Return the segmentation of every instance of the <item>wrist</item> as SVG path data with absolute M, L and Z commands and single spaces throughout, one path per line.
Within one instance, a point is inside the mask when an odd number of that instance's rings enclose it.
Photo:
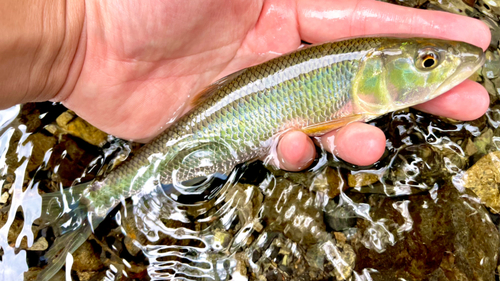
M 67 91 L 73 87 L 82 65 L 85 42 L 84 29 L 84 1 L 76 1 L 50 0 L 42 1 L 8 0 L 0 2 L 0 31 L 3 35 L 0 41 L 0 84 L 3 88 L 0 92 L 0 108 L 10 107 L 15 104 L 33 101 L 43 101 L 52 99 L 62 91 Z

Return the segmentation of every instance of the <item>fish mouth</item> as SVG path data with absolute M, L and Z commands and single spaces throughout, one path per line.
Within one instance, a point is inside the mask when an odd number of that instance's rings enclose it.
M 432 99 L 448 91 L 456 86 L 461 83 L 468 78 L 480 68 L 482 67 L 486 60 L 485 55 L 482 51 L 477 54 L 463 53 L 462 61 L 460 65 L 453 74 L 442 83 L 431 96 L 426 99 L 428 100 Z

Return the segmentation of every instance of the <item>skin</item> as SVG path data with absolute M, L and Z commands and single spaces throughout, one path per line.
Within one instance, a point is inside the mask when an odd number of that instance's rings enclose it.
M 84 6 L 75 4 L 70 10 L 77 22 L 71 34 L 81 32 L 68 51 L 66 47 L 59 49 L 59 53 L 73 54 L 70 64 L 62 64 L 67 71 L 55 78 L 49 74 L 45 74 L 55 91 L 27 91 L 16 96 L 0 96 L 0 103 L 5 107 L 20 102 L 47 100 L 60 101 L 97 127 L 111 134 L 127 139 L 146 141 L 158 134 L 190 108 L 190 104 L 198 92 L 211 83 L 237 70 L 257 64 L 298 48 L 302 41 L 316 43 L 363 35 L 387 35 L 431 37 L 463 41 L 486 48 L 490 41 L 490 32 L 487 26 L 477 20 L 441 12 L 418 10 L 370 0 L 243 0 L 224 1 L 218 0 L 171 0 L 165 1 L 151 0 L 139 3 L 124 1 L 86 1 Z M 377 161 L 385 150 L 385 137 L 380 129 L 361 123 L 353 123 L 320 138 L 320 142 L 326 148 L 348 162 L 359 165 L 369 165 Z M 483 87 L 473 81 L 466 81 L 442 96 L 416 108 L 434 114 L 462 120 L 472 120 L 483 115 L 489 105 L 489 96 Z M 296 131 L 285 134 L 278 144 L 277 155 L 281 168 L 296 171 L 308 167 L 315 155 L 314 143 L 305 134 Z

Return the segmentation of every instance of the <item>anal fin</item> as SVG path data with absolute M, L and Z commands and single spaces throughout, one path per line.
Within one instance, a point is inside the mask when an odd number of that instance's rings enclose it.
M 354 114 L 349 116 L 329 121 L 320 123 L 316 123 L 316 124 L 304 127 L 300 130 L 310 136 L 319 136 L 334 130 L 342 127 L 352 122 L 359 121 L 363 119 L 363 115 L 358 114 Z

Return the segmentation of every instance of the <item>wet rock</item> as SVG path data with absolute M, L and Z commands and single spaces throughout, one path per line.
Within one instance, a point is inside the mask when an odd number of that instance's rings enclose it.
M 6 204 L 9 198 L 9 191 L 8 193 L 7 191 L 3 193 L 0 197 L 0 204 Z
M 218 252 L 219 251 L 225 250 L 229 247 L 233 237 L 232 236 L 231 234 L 225 231 L 219 230 L 214 231 L 212 247 L 213 250 Z
M 499 77 L 500 73 L 500 55 L 496 49 L 495 52 L 488 51 L 485 52 L 486 61 L 481 71 L 483 76 L 489 79 L 493 79 Z
M 143 263 L 137 263 L 133 261 L 128 260 L 129 267 L 128 265 L 126 271 L 129 279 L 134 280 L 147 280 L 150 278 L 147 271 L 149 266 L 147 262 Z
M 386 177 L 393 185 L 411 186 L 411 187 L 425 190 L 431 187 L 442 178 L 443 169 L 443 159 L 438 151 L 431 144 L 421 144 L 408 146 L 402 149 L 395 158 Z
M 467 157 L 469 157 L 477 153 L 478 151 L 477 147 L 474 143 L 469 137 L 466 142 L 465 151 Z
M 316 172 L 307 171 L 297 172 L 289 172 L 284 170 L 280 170 L 275 168 L 271 166 L 267 167 L 269 170 L 274 176 L 286 179 L 293 183 L 301 185 L 305 187 L 309 187 L 312 185 L 315 178 L 317 174 Z
M 40 115 L 40 111 L 36 103 L 29 103 L 22 105 L 22 107 L 19 116 L 19 121 L 26 126 L 27 132 L 34 132 L 42 123 L 39 117 Z
M 7 240 L 8 244 L 12 247 L 15 248 L 16 242 L 23 228 L 23 219 L 18 216 L 16 216 L 9 229 L 8 228 Z M 8 218 L 8 213 L 0 212 L 0 227 L 3 227 L 6 222 L 7 222 Z M 27 240 L 26 236 L 24 236 L 20 244 L 19 249 L 24 249 L 24 250 L 28 248 Z M 33 229 L 33 234 L 35 238 L 38 233 L 35 229 L 34 227 Z
M 104 264 L 102 262 L 99 254 L 95 250 L 93 245 L 88 240 L 78 248 L 73 254 L 73 258 L 74 260 L 72 269 L 78 271 L 98 271 L 104 268 Z
M 493 130 L 490 128 L 488 128 L 482 132 L 481 135 L 476 138 L 475 137 L 474 143 L 479 153 L 484 154 L 486 154 L 490 147 L 492 142 L 493 134 Z
M 304 257 L 310 267 L 310 273 L 315 273 L 315 280 L 327 277 L 334 277 L 338 280 L 347 280 L 351 277 L 354 267 L 356 259 L 356 255 L 351 245 L 338 241 L 336 241 L 329 236 L 326 241 L 308 247 L 307 251 Z
M 320 192 L 327 195 L 330 198 L 335 198 L 340 194 L 341 190 L 344 191 L 349 187 L 345 183 L 345 181 L 342 174 L 338 168 L 334 168 L 327 166 L 323 171 L 319 173 L 315 176 L 311 185 L 311 190 L 315 192 Z
M 335 239 L 341 243 L 345 243 L 347 240 L 347 239 L 344 233 L 338 232 L 334 232 L 334 235 Z
M 247 271 L 247 266 L 248 262 L 246 254 L 244 252 L 240 252 L 236 254 L 235 253 L 236 265 L 236 266 L 232 276 L 234 280 L 243 281 L 248 280 L 249 278 Z
M 395 147 L 396 148 L 403 146 L 410 145 L 417 143 L 420 143 L 425 139 L 420 130 L 417 130 L 419 125 L 416 121 L 416 115 L 407 109 L 403 109 L 392 113 L 392 117 L 387 120 L 381 120 L 381 122 L 377 122 L 377 126 L 383 128 L 383 130 L 390 133 L 390 144 L 389 148 Z
M 137 227 L 135 219 L 133 215 L 129 215 L 125 217 L 122 217 L 121 222 L 121 226 L 126 234 L 123 240 L 124 245 L 129 254 L 133 256 L 137 256 L 141 252 L 141 248 L 136 245 L 137 242 L 140 245 L 144 245 L 148 242 L 147 238 Z M 127 210 L 127 214 L 133 213 L 132 210 Z
M 57 171 L 53 176 L 52 180 L 59 181 L 65 186 L 70 186 L 76 178 L 81 177 L 83 173 L 87 168 L 90 162 L 100 155 L 100 151 L 96 150 L 94 146 L 91 146 L 83 142 L 78 142 L 68 135 L 63 135 L 58 144 L 54 146 L 52 154 L 49 161 L 49 166 Z
M 42 271 L 42 268 L 34 267 L 35 268 L 30 268 L 29 271 L 24 273 L 24 280 L 27 281 L 36 281 L 37 279 L 38 274 Z M 55 274 L 51 279 L 50 281 L 66 281 L 65 275 L 65 271 L 63 270 L 61 270 Z
M 43 236 L 38 239 L 38 240 L 34 242 L 32 246 L 28 248 L 28 250 L 33 251 L 43 251 L 47 249 L 48 247 L 48 243 L 46 239 Z
M 462 0 L 462 1 L 471 7 L 474 7 L 476 0 Z
M 494 213 L 500 213 L 500 190 L 499 192 L 500 184 L 500 152 L 496 151 L 486 155 L 482 158 L 469 169 L 468 169 L 463 178 L 463 185 L 467 188 L 471 190 L 480 198 L 482 203 L 486 205 Z
M 262 192 L 267 196 L 263 206 L 262 218 L 266 223 L 269 229 L 284 233 L 286 237 L 295 242 L 305 245 L 315 244 L 320 239 L 326 235 L 326 227 L 323 221 L 323 204 L 327 203 L 317 199 L 314 193 L 285 179 L 279 178 Z
M 325 222 L 332 230 L 337 231 L 342 231 L 346 230 L 355 226 L 357 221 L 357 216 L 353 209 L 346 205 L 337 205 L 331 200 L 325 208 Z
M 321 247 L 330 263 L 334 266 L 335 269 L 334 274 L 337 280 L 347 280 L 351 277 L 355 263 L 356 259 L 356 254 L 350 244 L 342 243 L 335 243 L 332 241 L 326 241 Z
M 497 253 L 500 242 L 500 237 L 495 225 L 490 220 L 485 209 L 472 198 L 468 193 L 462 194 L 453 187 L 443 187 L 433 194 L 427 194 L 411 195 L 411 200 L 407 200 L 407 213 L 401 211 L 401 200 L 375 195 L 370 198 L 370 211 L 371 219 L 375 222 L 383 220 L 385 227 L 395 238 L 395 245 L 386 247 L 384 251 L 380 252 L 368 249 L 363 245 L 361 235 L 368 228 L 372 227 L 373 223 L 367 220 L 358 220 L 359 234 L 353 241 L 353 246 L 357 255 L 364 258 L 357 260 L 356 271 L 360 272 L 365 268 L 372 268 L 381 273 L 373 276 L 373 280 L 494 280 L 494 272 L 498 259 Z M 406 226 L 411 218 L 411 227 Z M 441 279 L 427 279 L 432 277 Z
M 59 116 L 56 120 L 56 122 L 59 128 L 56 130 L 52 127 L 47 128 L 50 131 L 56 131 L 60 134 L 69 134 L 82 139 L 88 143 L 97 146 L 101 146 L 105 144 L 109 135 L 96 128 L 81 118 L 76 116 L 71 111 L 66 111 Z
M 57 141 L 56 137 L 44 135 L 43 133 L 36 133 L 29 136 L 27 140 L 33 144 L 33 148 L 31 156 L 28 164 L 27 171 L 30 172 L 36 170 L 43 162 L 46 154 L 48 150 L 53 148 L 56 145 Z
M 301 247 L 296 243 L 288 239 L 278 232 L 263 232 L 255 241 L 247 251 L 248 261 L 248 266 L 253 276 L 260 280 L 292 280 L 311 273 L 310 268 L 303 257 L 304 253 Z M 321 274 L 322 269 L 314 272 Z
M 92 271 L 76 271 L 79 281 L 83 281 L 100 280 L 104 280 L 105 274 L 104 272 Z
M 453 13 L 462 15 L 466 16 L 470 14 L 474 13 L 474 9 L 472 7 L 460 0 L 430 0 L 431 4 L 436 6 L 443 10 Z
M 426 0 L 394 0 L 395 5 L 396 4 L 399 4 L 403 6 L 413 7 L 417 8 L 421 6 L 422 5 L 428 1 Z
M 479 5 L 480 7 L 484 7 L 485 10 L 480 10 L 484 12 L 482 13 L 486 13 L 489 11 L 498 16 L 500 15 L 500 1 L 496 0 L 479 0 Z
M 239 221 L 243 224 L 251 222 L 256 218 L 263 201 L 263 196 L 260 190 L 254 185 L 237 183 L 237 184 L 229 189 L 225 197 L 225 201 L 230 203 L 231 207 L 235 208 L 238 214 Z
M 377 174 L 362 172 L 351 172 L 348 176 L 348 183 L 349 187 L 357 187 L 366 186 L 375 183 L 379 181 L 379 177 Z

